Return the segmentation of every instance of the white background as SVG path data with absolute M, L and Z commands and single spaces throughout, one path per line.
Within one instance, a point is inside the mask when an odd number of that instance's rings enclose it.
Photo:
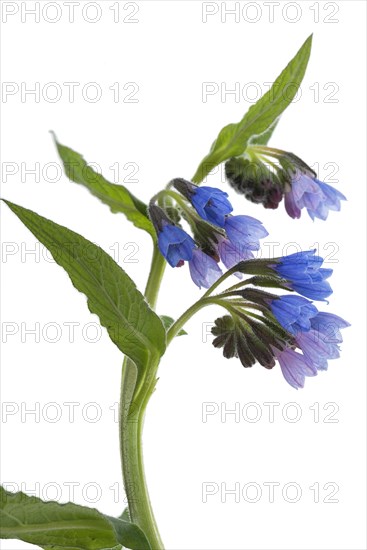
M 299 99 L 286 110 L 270 144 L 295 153 L 312 165 L 318 162 L 320 180 L 329 177 L 336 164 L 333 184 L 349 197 L 339 213 L 332 213 L 327 221 L 311 221 L 303 211 L 300 221 L 291 221 L 281 204 L 277 211 L 267 211 L 230 192 L 235 211 L 261 218 L 269 232 L 263 255 L 273 248 L 276 255 L 317 246 L 335 271 L 332 280 L 334 295 L 321 309 L 339 314 L 353 323 L 343 334 L 342 358 L 331 362 L 328 371 L 306 381 L 306 388 L 297 392 L 285 383 L 278 366 L 269 372 L 258 365 L 245 371 L 237 360 L 226 361 L 203 335 L 217 313 L 213 308 L 202 311 L 186 327 L 190 335 L 176 340 L 162 360 L 159 383 L 148 409 L 144 437 L 147 476 L 155 513 L 167 550 L 202 549 L 365 549 L 364 523 L 365 405 L 364 317 L 365 289 L 365 77 L 365 2 L 275 2 L 273 22 L 266 2 L 239 3 L 240 21 L 224 12 L 236 3 L 212 3 L 207 9 L 218 11 L 202 22 L 202 2 L 138 1 L 137 23 L 124 22 L 136 8 L 120 1 L 119 21 L 114 22 L 113 2 L 98 2 L 99 12 L 83 0 L 75 4 L 75 22 L 69 22 L 69 9 L 64 2 L 52 3 L 37 21 L 23 10 L 34 7 L 35 2 L 2 2 L 2 9 L 20 8 L 2 24 L 2 79 L 20 90 L 3 98 L 3 196 L 75 230 L 107 250 L 119 242 L 118 261 L 143 290 L 150 259 L 151 239 L 63 176 L 51 183 L 52 169 L 37 178 L 25 170 L 59 162 L 48 130 L 55 130 L 59 140 L 100 165 L 107 179 L 113 180 L 112 164 L 120 163 L 120 184 L 129 174 L 128 162 L 138 165 L 137 183 L 125 184 L 145 201 L 175 176 L 190 178 L 223 124 L 239 121 L 257 90 L 265 91 L 312 31 L 314 35 L 313 51 Z M 2 417 L 2 479 L 12 488 L 67 502 L 71 483 L 75 482 L 74 500 L 117 516 L 125 506 L 121 483 L 117 427 L 112 409 L 119 398 L 121 355 L 103 331 L 100 339 L 93 328 L 97 319 L 88 312 L 84 296 L 78 294 L 63 271 L 41 254 L 23 254 L 37 245 L 33 236 L 6 207 L 2 206 L 3 254 L 2 327 L 15 329 L 3 349 L 2 397 L 7 414 Z M 167 269 L 158 311 L 176 317 L 201 295 L 184 269 Z M 203 82 L 213 82 L 224 92 L 239 83 L 242 96 L 215 94 L 202 101 Z M 96 82 L 103 96 L 96 102 L 82 95 L 89 82 Z M 133 104 L 122 100 L 133 88 L 122 88 L 133 81 L 139 88 Z M 235 487 L 249 490 L 238 502 L 224 491 Z M 32 547 L 17 541 L 1 541 L 4 550 Z M 203 484 L 210 482 L 217 492 L 202 502 Z M 220 173 L 212 175 L 208 183 L 228 189 Z M 20 93 L 40 83 L 40 98 Z M 207 402 L 215 413 L 203 423 L 202 412 Z M 65 82 L 78 82 L 72 103 Z M 39 323 L 40 341 L 25 331 Z M 316 502 L 310 486 L 319 483 L 321 502 Z M 120 100 L 116 103 L 110 86 L 120 83 Z M 71 422 L 67 402 L 75 403 L 75 422 Z M 68 323 L 76 323 L 74 342 L 70 342 Z M 336 502 L 323 502 L 337 485 Z M 299 501 L 290 503 L 295 493 L 289 483 L 301 490 Z M 98 422 L 91 422 L 97 410 L 90 403 L 96 403 L 102 415 Z M 268 482 L 278 483 L 271 503 Z M 274 422 L 265 403 L 275 403 Z M 62 90 L 61 99 L 52 102 L 54 90 Z M 23 414 L 31 407 L 39 407 L 39 414 Z M 240 416 L 224 414 L 237 406 Z M 56 412 L 62 418 L 51 422 Z

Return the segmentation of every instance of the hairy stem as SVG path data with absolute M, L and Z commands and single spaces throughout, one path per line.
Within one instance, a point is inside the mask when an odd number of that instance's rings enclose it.
M 183 313 L 177 320 L 170 328 L 167 333 L 167 347 L 172 340 L 178 333 L 188 320 L 198 311 L 202 308 L 213 303 L 213 300 L 210 298 L 201 298 Z
M 159 357 L 153 357 L 143 382 L 139 383 L 139 391 L 136 393 L 137 370 L 135 365 L 129 358 L 125 358 L 122 374 L 120 409 L 120 445 L 124 485 L 128 501 L 131 520 L 142 529 L 148 540 L 152 550 L 163 550 L 164 548 L 153 513 L 145 477 L 142 449 L 142 434 L 145 410 L 155 387 L 157 370 L 159 365 Z M 152 261 L 151 268 L 145 291 L 145 296 L 151 307 L 155 307 L 166 263 L 159 251 L 155 246 Z M 167 346 L 171 342 L 186 322 L 198 311 L 205 306 L 215 303 L 219 305 L 223 305 L 218 297 L 207 296 L 218 285 L 214 286 L 199 300 L 186 310 L 170 328 L 167 333 Z M 227 278 L 227 274 L 222 277 L 220 283 Z
M 160 357 L 152 357 L 149 368 L 139 389 L 139 393 L 134 397 L 137 378 L 137 370 L 133 361 L 125 357 L 122 373 L 120 405 L 120 421 L 119 425 L 120 437 L 120 448 L 124 485 L 129 507 L 131 520 L 142 529 L 148 540 L 152 550 L 163 550 L 164 548 L 155 520 L 149 496 L 144 470 L 142 446 L 142 437 L 145 409 L 154 390 Z M 156 247 L 154 248 L 151 268 L 146 287 L 145 296 L 151 307 L 155 307 L 166 263 Z
M 124 486 L 128 502 L 131 521 L 137 524 L 144 532 L 153 550 L 163 550 L 164 548 L 155 520 L 149 496 L 144 469 L 142 447 L 142 434 L 145 410 L 150 397 L 154 390 L 159 359 L 154 360 L 150 367 L 146 383 L 137 400 L 133 398 L 136 379 L 136 365 L 127 357 L 124 362 L 121 389 L 120 416 L 120 444 L 123 474 Z
M 145 296 L 150 306 L 154 309 L 156 305 L 157 300 L 161 283 L 164 273 L 166 265 L 166 262 L 164 258 L 161 254 L 156 244 L 155 246 L 152 259 L 151 267 L 145 290 Z

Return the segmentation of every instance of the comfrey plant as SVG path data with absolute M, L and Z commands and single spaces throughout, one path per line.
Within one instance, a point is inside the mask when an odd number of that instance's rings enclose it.
M 55 141 L 67 175 L 73 181 L 86 187 L 115 213 L 122 212 L 136 227 L 150 233 L 153 243 L 153 257 L 144 294 L 140 292 L 127 274 L 106 252 L 76 233 L 18 205 L 5 201 L 9 207 L 51 253 L 58 264 L 66 270 L 75 288 L 86 295 L 90 311 L 98 316 L 113 342 L 125 356 L 122 373 L 120 412 L 120 443 L 123 479 L 129 507 L 118 517 L 111 517 L 96 510 L 70 503 L 45 502 L 38 498 L 2 490 L 1 507 L 3 523 L 1 537 L 24 540 L 45 549 L 113 549 L 160 550 L 164 548 L 154 517 L 145 479 L 142 455 L 142 429 L 146 407 L 156 386 L 158 366 L 167 347 L 183 330 L 185 323 L 202 308 L 212 305 L 223 307 L 224 315 L 216 320 L 212 330 L 214 347 L 222 348 L 224 358 L 237 358 L 244 367 L 251 367 L 257 363 L 268 369 L 279 366 L 286 381 L 295 389 L 304 387 L 305 378 L 327 369 L 329 360 L 337 358 L 342 340 L 340 330 L 348 326 L 347 322 L 335 314 L 319 310 L 314 302 L 325 302 L 332 292 L 329 282 L 332 271 L 323 267 L 323 259 L 312 250 L 275 258 L 255 258 L 261 241 L 268 233 L 260 221 L 241 212 L 235 213 L 227 193 L 215 187 L 200 185 L 212 168 L 224 162 L 227 178 L 233 187 L 254 202 L 261 203 L 267 208 L 276 208 L 283 197 L 287 212 L 293 219 L 300 216 L 302 208 L 306 208 L 311 218 L 326 219 L 329 210 L 339 210 L 343 194 L 315 178 L 316 174 L 296 156 L 267 146 L 280 115 L 292 100 L 304 75 L 311 49 L 311 36 L 277 79 L 272 89 L 250 108 L 241 121 L 223 128 L 191 180 L 175 178 L 146 205 L 123 186 L 110 183 L 88 165 L 79 154 Z M 190 306 L 176 321 L 166 316 L 158 316 L 155 307 L 166 264 L 174 268 L 187 268 L 194 283 L 206 290 L 198 301 Z

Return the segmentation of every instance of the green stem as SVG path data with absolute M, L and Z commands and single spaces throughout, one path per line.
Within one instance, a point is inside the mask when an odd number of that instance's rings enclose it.
M 218 305 L 232 312 L 237 312 L 236 306 L 252 308 L 263 311 L 262 306 L 255 304 L 251 302 L 247 302 L 242 299 L 236 300 L 228 300 L 222 298 L 230 297 L 233 293 L 226 293 L 219 296 L 210 296 L 205 295 L 184 312 L 169 329 L 167 333 L 167 347 L 173 339 L 192 316 L 201 309 L 209 305 Z
M 167 333 L 167 347 L 172 340 L 178 333 L 188 320 L 198 311 L 202 308 L 213 303 L 213 298 L 205 298 L 203 297 L 195 303 L 182 314 L 170 328 Z
M 120 445 L 124 484 L 128 502 L 131 520 L 141 528 L 150 544 L 152 550 L 163 550 L 164 548 L 155 520 L 149 496 L 144 469 L 142 447 L 142 434 L 145 410 L 150 397 L 154 390 L 156 379 L 156 373 L 160 358 L 155 358 L 151 363 L 145 384 L 137 399 L 134 401 L 134 391 L 136 380 L 136 365 L 127 357 L 124 362 L 121 389 L 120 416 Z
M 148 302 L 153 309 L 155 308 L 157 300 L 161 282 L 163 277 L 166 265 L 166 262 L 164 258 L 161 254 L 156 244 L 155 246 L 153 254 L 151 267 L 145 291 L 145 296 Z
M 185 199 L 180 194 L 175 191 L 169 190 L 168 188 L 158 192 L 157 194 L 153 196 L 150 202 L 158 201 L 163 198 L 169 197 L 173 199 L 182 209 L 187 209 L 187 203 Z
M 263 153 L 267 155 L 278 156 L 284 156 L 285 152 L 279 149 L 266 146 L 256 145 L 252 145 L 248 147 L 249 150 L 258 151 Z
M 150 398 L 155 388 L 156 376 L 160 358 L 152 357 L 143 382 L 139 388 L 139 393 L 134 397 L 137 378 L 137 370 L 133 361 L 125 357 L 122 373 L 120 405 L 120 447 L 124 485 L 129 507 L 131 521 L 137 524 L 144 531 L 152 550 L 163 550 L 164 548 L 155 520 L 149 496 L 144 470 L 142 446 L 142 435 L 145 411 Z M 145 291 L 145 297 L 153 309 L 156 304 L 157 298 L 166 263 L 163 257 L 155 245 L 151 267 Z
M 152 550 L 163 550 L 164 548 L 153 513 L 145 477 L 142 448 L 142 434 L 145 410 L 155 387 L 157 371 L 159 364 L 160 357 L 152 357 L 151 362 L 142 382 L 139 383 L 139 391 L 136 393 L 137 371 L 136 366 L 129 358 L 125 358 L 123 366 L 121 388 L 120 411 L 120 447 L 124 485 L 129 506 L 131 521 L 137 524 L 145 534 Z M 145 291 L 145 296 L 151 307 L 155 307 L 166 263 L 163 257 L 155 245 L 150 272 Z M 211 289 L 199 300 L 183 313 L 167 332 L 167 346 L 171 342 L 186 322 L 198 311 L 205 306 L 215 303 L 222 305 L 217 297 L 208 297 L 217 285 L 213 285 Z M 218 285 L 231 274 L 231 270 L 218 280 Z
M 203 296 L 203 298 L 205 298 L 212 294 L 213 291 L 223 282 L 230 276 L 234 274 L 237 270 L 238 272 L 237 266 L 235 266 L 231 268 L 220 277 L 206 292 Z

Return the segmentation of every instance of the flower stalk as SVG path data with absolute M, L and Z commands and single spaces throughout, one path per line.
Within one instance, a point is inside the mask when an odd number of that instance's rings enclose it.
M 164 546 L 160 536 L 153 512 L 146 481 L 143 461 L 142 436 L 145 412 L 147 405 L 155 387 L 157 370 L 159 365 L 159 358 L 153 357 L 146 373 L 139 387 L 139 391 L 136 391 L 137 371 L 135 363 L 125 356 L 122 371 L 119 426 L 120 440 L 120 451 L 124 486 L 127 498 L 131 521 L 137 524 L 144 531 L 152 550 L 163 550 Z M 150 272 L 145 291 L 145 296 L 151 307 L 155 307 L 166 264 L 166 262 L 156 246 L 153 253 Z

